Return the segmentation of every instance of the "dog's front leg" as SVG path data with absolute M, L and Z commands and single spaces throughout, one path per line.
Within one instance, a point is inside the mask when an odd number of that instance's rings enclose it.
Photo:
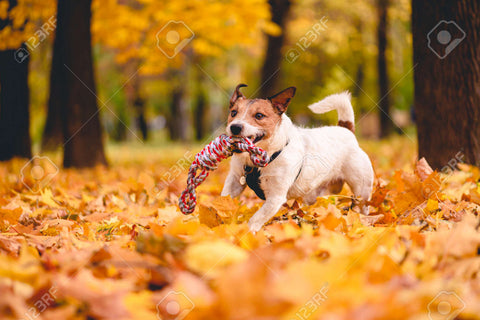
M 248 223 L 250 231 L 254 233 L 259 231 L 265 223 L 267 223 L 279 210 L 286 201 L 287 200 L 286 195 L 286 191 L 284 195 L 278 195 L 267 197 L 263 205 L 251 218 Z
M 221 196 L 226 196 L 230 195 L 232 198 L 236 197 L 242 193 L 245 188 L 245 185 L 242 185 L 240 182 L 241 175 L 237 174 L 236 173 L 231 171 L 228 175 L 225 181 L 225 183 L 223 189 L 221 193 Z
M 236 197 L 242 193 L 246 186 L 245 183 L 243 186 L 240 182 L 241 177 L 244 175 L 244 169 L 242 161 L 235 154 L 232 159 L 231 164 L 230 170 L 228 174 L 222 191 L 220 196 L 226 196 L 230 195 L 232 197 Z

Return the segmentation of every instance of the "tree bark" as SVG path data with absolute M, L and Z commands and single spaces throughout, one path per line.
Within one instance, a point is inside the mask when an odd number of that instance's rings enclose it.
M 50 74 L 50 85 L 47 115 L 46 121 L 42 137 L 42 142 L 41 146 L 43 151 L 51 151 L 56 149 L 62 147 L 64 141 L 63 134 L 63 121 L 62 117 L 63 111 L 66 101 L 66 94 L 65 87 L 66 83 L 62 82 L 66 79 L 63 75 L 65 69 L 66 69 L 62 62 L 62 58 L 64 43 L 64 39 L 60 39 L 59 31 L 55 31 L 57 32 L 54 43 L 54 47 L 52 55 L 52 62 Z
M 29 61 L 29 53 L 26 46 L 22 45 L 21 47 L 13 50 L 8 50 L 0 51 L 0 161 L 8 160 L 16 156 L 29 158 L 32 156 L 31 151 L 31 140 L 29 130 L 30 119 L 29 118 L 29 90 L 28 83 Z M 12 27 L 12 22 L 10 19 L 0 20 L 0 31 L 8 26 Z M 18 4 L 16 0 L 9 0 L 9 11 Z
M 380 137 L 386 137 L 392 133 L 394 128 L 394 125 L 390 115 L 389 79 L 388 72 L 386 52 L 387 46 L 388 11 L 389 4 L 389 0 L 377 0 L 378 23 L 377 30 L 378 54 L 377 58 L 378 74 L 379 101 L 380 127 Z
M 261 82 L 260 97 L 269 97 L 279 91 L 277 87 L 279 76 L 280 75 L 279 70 L 283 56 L 281 50 L 284 44 L 285 40 L 286 19 L 291 6 L 291 0 L 269 0 L 270 7 L 271 7 L 272 21 L 282 28 L 282 33 L 278 36 L 267 35 L 267 49 L 261 73 Z
M 480 3 L 476 0 L 461 0 L 455 1 L 445 0 L 431 1 L 412 0 L 412 26 L 414 59 L 415 105 L 417 124 L 419 157 L 424 157 L 435 170 L 455 162 L 459 157 L 464 161 L 471 164 L 480 165 Z M 441 20 L 454 23 L 447 24 Z
M 0 161 L 8 160 L 16 156 L 20 157 L 31 158 L 31 142 L 29 128 L 29 95 L 28 78 L 29 58 L 26 46 L 22 45 L 19 49 L 0 51 Z M 21 63 L 14 58 L 21 52 L 26 55 L 21 57 Z
M 124 69 L 126 74 L 130 76 L 131 75 L 135 74 L 131 79 L 125 86 L 125 90 L 127 102 L 127 106 L 132 106 L 134 110 L 134 114 L 136 126 L 140 133 L 143 141 L 147 141 L 149 136 L 149 130 L 147 121 L 145 116 L 146 110 L 146 102 L 142 95 L 141 87 L 142 85 L 140 75 L 136 74 L 139 69 L 141 64 L 138 59 L 131 59 L 127 64 Z M 123 127 L 126 134 L 126 129 L 125 124 L 119 123 L 118 125 Z
M 98 164 L 106 164 L 103 146 L 102 135 L 96 95 L 96 89 L 94 80 L 90 25 L 91 19 L 91 0 L 58 0 L 57 25 L 52 64 L 51 83 L 49 105 L 52 112 L 60 110 L 62 130 L 64 143 L 64 167 L 92 167 Z
M 184 99 L 184 89 L 182 84 L 181 84 L 173 89 L 171 98 L 170 107 L 170 113 L 168 119 L 167 125 L 171 141 L 187 141 L 188 116 Z
M 149 133 L 148 124 L 145 115 L 145 110 L 146 104 L 144 99 L 140 96 L 140 92 L 136 91 L 137 96 L 134 102 L 135 112 L 136 110 L 136 121 L 139 131 L 140 129 L 141 136 L 143 141 L 147 141 L 149 137 Z
M 198 141 L 202 140 L 205 135 L 207 126 L 206 121 L 206 114 L 208 110 L 208 104 L 207 100 L 206 95 L 201 84 L 199 83 L 199 87 L 196 98 L 196 102 L 194 114 L 195 135 L 195 139 Z

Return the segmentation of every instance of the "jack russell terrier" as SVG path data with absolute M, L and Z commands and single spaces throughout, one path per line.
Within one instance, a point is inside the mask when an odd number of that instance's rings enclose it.
M 368 215 L 369 211 L 367 202 L 372 192 L 374 173 L 369 157 L 359 146 L 354 133 L 354 114 L 350 99 L 351 95 L 347 92 L 331 95 L 320 101 L 309 106 L 312 111 L 321 114 L 336 109 L 338 113 L 338 126 L 329 126 L 318 128 L 302 128 L 295 126 L 285 112 L 296 91 L 296 87 L 290 87 L 267 99 L 248 99 L 239 91 L 246 84 L 238 84 L 230 100 L 230 110 L 226 131 L 230 136 L 247 137 L 255 144 L 266 151 L 270 156 L 269 165 L 263 168 L 254 167 L 247 153 L 237 153 L 232 157 L 230 170 L 225 182 L 221 195 L 236 197 L 248 186 L 255 192 L 258 197 L 265 201 L 263 205 L 249 220 L 249 227 L 252 232 L 256 232 L 275 215 L 288 199 L 301 198 L 308 205 L 315 203 L 317 197 L 340 192 L 345 182 L 349 185 L 355 196 L 361 198 L 361 213 Z

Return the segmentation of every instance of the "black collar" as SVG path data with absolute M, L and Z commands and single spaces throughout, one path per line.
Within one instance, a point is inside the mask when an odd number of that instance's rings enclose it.
M 282 149 L 278 151 L 273 153 L 271 157 L 270 158 L 268 163 L 270 163 L 276 159 L 280 154 L 283 150 L 284 149 Z
M 253 190 L 258 197 L 263 200 L 265 200 L 265 195 L 263 191 L 260 186 L 260 177 L 261 173 L 259 168 L 257 167 L 245 166 L 244 168 L 244 172 L 245 180 L 249 188 Z M 283 150 L 283 148 L 278 151 L 274 152 L 271 156 L 268 162 L 269 164 L 275 160 L 281 153 Z M 284 148 L 288 145 L 289 141 L 287 141 L 286 146 L 285 144 Z

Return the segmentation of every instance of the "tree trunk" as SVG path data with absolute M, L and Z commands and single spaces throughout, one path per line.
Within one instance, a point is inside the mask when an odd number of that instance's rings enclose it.
M 206 96 L 201 84 L 199 84 L 200 87 L 197 94 L 196 98 L 196 102 L 194 115 L 195 135 L 195 139 L 199 141 L 202 140 L 205 135 L 206 131 L 206 115 L 208 108 Z
M 428 1 L 412 0 L 412 25 L 414 60 L 415 105 L 418 137 L 419 157 L 425 157 L 433 168 L 439 169 L 454 162 L 460 158 L 470 164 L 480 165 L 480 23 L 480 3 L 476 0 L 462 0 L 454 1 L 446 0 Z
M 271 7 L 272 21 L 282 28 L 282 33 L 278 36 L 267 35 L 267 49 L 264 62 L 261 73 L 261 82 L 260 97 L 268 97 L 274 94 L 278 91 L 277 85 L 279 77 L 279 70 L 283 56 L 281 50 L 285 40 L 286 19 L 291 6 L 291 0 L 269 0 L 270 7 Z
M 31 142 L 29 130 L 29 89 L 28 84 L 29 52 L 25 45 L 17 49 L 0 51 L 0 161 L 8 160 L 16 156 L 30 158 L 31 156 Z M 9 19 L 0 20 L 0 31 L 7 27 L 12 27 L 12 21 Z M 8 12 L 17 5 L 17 0 L 8 0 L 9 5 Z
M 127 106 L 132 106 L 134 110 L 135 116 L 134 114 L 137 129 L 140 131 L 141 137 L 143 141 L 148 140 L 149 134 L 148 124 L 145 116 L 146 108 L 146 102 L 142 95 L 141 88 L 141 84 L 142 86 L 140 75 L 136 74 L 139 69 L 141 64 L 138 59 L 131 59 L 124 69 L 126 74 L 130 76 L 130 75 L 135 74 L 131 79 L 125 86 L 125 90 L 127 102 Z M 126 128 L 124 124 L 119 123 L 124 128 L 126 133 Z M 126 110 L 124 112 L 126 115 Z
M 391 119 L 390 112 L 389 81 L 386 53 L 387 45 L 388 8 L 389 4 L 389 0 L 377 0 L 378 23 L 377 30 L 378 52 L 377 60 L 378 70 L 379 101 L 380 125 L 380 136 L 385 137 L 389 135 L 393 132 L 394 125 Z
M 140 91 L 136 90 L 136 98 L 134 102 L 134 105 L 136 113 L 136 121 L 138 128 L 140 131 L 142 138 L 143 141 L 147 141 L 149 137 L 148 123 L 147 122 L 145 116 L 145 108 L 146 104 L 144 99 L 140 96 Z
M 170 112 L 168 120 L 167 125 L 169 131 L 170 139 L 174 141 L 186 141 L 187 139 L 188 117 L 186 107 L 184 100 L 184 89 L 182 84 L 173 88 L 172 95 L 172 99 L 170 103 Z
M 8 160 L 16 156 L 29 158 L 32 156 L 31 151 L 31 143 L 29 129 L 29 94 L 28 79 L 29 55 L 26 46 L 22 45 L 19 49 L 0 51 L 0 161 Z
M 65 86 L 67 84 L 63 82 L 65 79 L 63 74 L 64 70 L 68 72 L 62 62 L 62 58 L 64 43 L 63 44 L 64 39 L 60 39 L 59 30 L 57 33 L 54 43 L 54 47 L 52 55 L 52 62 L 50 76 L 50 87 L 48 105 L 47 116 L 42 138 L 41 150 L 51 151 L 63 146 L 64 141 L 63 134 L 63 129 L 62 110 L 65 106 L 66 96 Z
M 64 167 L 91 167 L 97 164 L 106 164 L 103 146 L 102 135 L 96 96 L 96 89 L 94 80 L 90 25 L 91 19 L 91 0 L 58 0 L 57 25 L 52 66 L 50 97 L 50 107 L 56 110 L 60 109 L 61 121 L 64 143 Z

